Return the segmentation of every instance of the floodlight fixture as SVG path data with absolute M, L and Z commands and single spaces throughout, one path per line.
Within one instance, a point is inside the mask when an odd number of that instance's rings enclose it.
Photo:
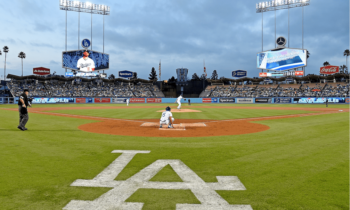
M 302 7 L 310 5 L 310 0 L 272 0 L 274 1 L 269 1 L 261 2 L 256 4 L 256 12 L 259 13 L 271 11 L 275 11 L 277 10 L 293 8 L 298 7 Z
M 60 0 L 60 10 L 72 11 L 90 13 L 95 14 L 106 15 L 110 15 L 110 7 L 105 5 L 94 4 L 90 2 L 71 1 L 69 0 Z

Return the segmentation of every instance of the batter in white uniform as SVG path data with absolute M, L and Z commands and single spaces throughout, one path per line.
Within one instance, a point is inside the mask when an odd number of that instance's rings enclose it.
M 166 111 L 163 112 L 160 120 L 160 127 L 161 129 L 163 125 L 168 125 L 168 128 L 173 128 L 173 126 L 172 125 L 175 119 L 174 120 L 172 113 L 171 114 L 171 109 L 168 105 L 168 107 L 166 107 Z

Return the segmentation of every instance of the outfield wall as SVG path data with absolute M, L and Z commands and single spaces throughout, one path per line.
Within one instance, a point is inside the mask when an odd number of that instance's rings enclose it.
M 187 104 L 189 99 L 193 104 L 200 103 L 209 104 L 213 103 L 234 104 L 232 103 L 243 104 L 269 104 L 273 103 L 278 104 L 320 104 L 325 103 L 327 98 L 329 103 L 336 104 L 350 104 L 350 98 L 342 97 L 331 97 L 323 98 L 309 97 L 311 98 L 303 97 L 298 98 L 280 97 L 269 98 L 265 97 L 259 97 L 257 98 L 192 98 L 182 99 L 180 103 Z M 127 99 L 129 99 L 130 104 L 138 103 L 136 104 L 153 103 L 175 103 L 178 98 L 112 98 L 103 97 L 99 98 L 85 97 L 72 98 L 74 97 L 52 98 L 44 98 L 34 97 L 33 104 L 90 104 L 94 103 L 99 104 L 106 104 L 110 103 L 115 104 L 126 104 Z M 0 104 L 17 104 L 19 99 L 18 97 L 13 98 L 9 97 L 0 98 Z

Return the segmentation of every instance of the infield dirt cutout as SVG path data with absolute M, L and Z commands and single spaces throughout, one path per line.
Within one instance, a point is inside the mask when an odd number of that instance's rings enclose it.
M 159 119 L 146 119 L 138 120 L 118 119 L 102 117 L 97 117 L 49 112 L 46 111 L 65 110 L 88 109 L 124 109 L 147 108 L 165 108 L 162 106 L 149 106 L 121 107 L 112 106 L 108 107 L 65 107 L 43 108 L 31 108 L 29 112 L 41 114 L 75 118 L 100 121 L 81 125 L 77 128 L 87 132 L 116 135 L 150 137 L 196 137 L 219 136 L 235 135 L 255 133 L 265 131 L 270 127 L 253 121 L 269 120 L 286 118 L 301 117 L 326 114 L 339 113 L 339 109 L 335 108 L 315 108 L 293 107 L 231 107 L 227 106 L 215 107 L 210 106 L 190 107 L 193 108 L 207 108 L 230 109 L 263 109 L 286 110 L 296 110 L 315 111 L 315 113 L 298 114 L 278 116 L 240 119 L 222 120 L 184 119 L 176 119 L 175 129 L 167 128 L 159 129 Z M 18 111 L 17 109 L 10 109 L 6 108 L 7 110 Z M 194 112 L 198 110 L 190 110 Z M 343 111 L 347 112 L 350 110 L 345 110 Z

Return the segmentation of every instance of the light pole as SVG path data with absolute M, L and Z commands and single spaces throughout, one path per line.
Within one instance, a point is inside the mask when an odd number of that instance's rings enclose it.
M 310 0 L 272 0 L 274 1 L 269 1 L 257 3 L 256 6 L 256 13 L 262 13 L 272 11 L 280 10 L 284 9 L 288 9 L 288 48 L 290 43 L 289 36 L 290 32 L 289 15 L 289 9 L 293 8 L 302 7 L 310 5 Z M 304 8 L 302 11 L 302 44 L 303 46 L 304 22 Z M 276 13 L 275 15 L 275 35 L 276 33 Z M 304 46 L 301 47 L 304 49 Z
M 4 80 L 6 80 L 6 56 L 9 51 L 9 48 L 6 46 L 3 47 L 3 52 L 5 53 L 5 57 L 4 70 Z
M 0 55 L 2 55 L 1 49 L 0 51 Z M 1 75 L 0 79 L 2 77 Z M 5 81 L 5 78 L 4 79 Z
M 67 11 L 74 11 L 79 13 L 78 16 L 78 48 L 79 50 L 80 32 L 80 12 L 89 13 L 91 13 L 91 51 L 92 49 L 92 31 L 93 33 L 92 26 L 92 16 L 93 14 L 106 15 L 110 15 L 110 7 L 105 5 L 91 4 L 93 3 L 87 2 L 83 2 L 67 0 L 59 0 L 60 4 L 60 10 L 62 10 L 66 11 L 66 35 L 65 33 L 66 39 L 66 49 L 67 47 Z M 104 51 L 104 17 L 103 19 L 103 53 Z
M 24 52 L 20 52 L 18 56 L 20 59 L 21 57 L 22 67 L 22 78 L 23 76 L 23 59 L 27 58 L 26 57 L 26 54 Z

